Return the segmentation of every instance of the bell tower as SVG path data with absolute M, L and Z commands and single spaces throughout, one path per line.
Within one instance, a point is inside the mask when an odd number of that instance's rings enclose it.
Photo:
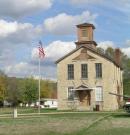
M 78 41 L 74 43 L 76 43 L 76 47 L 84 46 L 89 47 L 93 48 L 91 49 L 96 49 L 97 44 L 94 40 L 93 42 L 93 32 L 95 28 L 96 27 L 92 24 L 88 23 L 85 23 L 77 25 L 77 31 Z

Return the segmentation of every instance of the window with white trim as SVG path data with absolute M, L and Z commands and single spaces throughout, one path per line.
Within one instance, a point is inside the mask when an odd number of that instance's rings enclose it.
M 74 87 L 68 87 L 68 100 L 74 100 L 75 95 L 75 91 L 74 89 L 73 91 Z
M 103 90 L 102 86 L 97 86 L 95 90 L 95 95 L 96 101 L 103 101 Z
M 83 79 L 87 79 L 88 77 L 88 68 L 87 64 L 81 64 L 81 78 Z
M 100 63 L 95 63 L 96 74 L 96 78 L 102 78 L 102 64 Z
M 72 64 L 68 64 L 68 80 L 73 80 L 74 78 L 74 65 Z

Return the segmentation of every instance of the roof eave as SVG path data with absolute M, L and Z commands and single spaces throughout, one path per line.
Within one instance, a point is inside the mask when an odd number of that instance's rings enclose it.
M 93 27 L 91 28 L 95 29 L 95 26 L 93 24 L 89 23 L 85 23 L 76 25 L 78 28 L 85 27 Z
M 75 49 L 70 52 L 56 61 L 55 62 L 56 65 L 58 63 L 65 58 L 73 53 L 81 48 L 83 46 L 80 47 Z
M 110 61 L 122 70 L 124 69 L 113 60 L 109 57 L 101 53 L 100 53 L 93 49 L 89 47 L 81 46 L 77 48 L 72 51 L 59 59 L 54 63 L 57 64 L 65 58 L 73 53 L 81 48 L 86 48 L 100 56 Z

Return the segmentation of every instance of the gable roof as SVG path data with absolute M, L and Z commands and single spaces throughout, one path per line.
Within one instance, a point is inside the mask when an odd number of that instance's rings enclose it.
M 71 60 L 83 60 L 92 59 L 96 59 L 88 54 L 87 53 L 87 49 L 85 49 L 81 50 L 81 53 L 76 57 Z
M 76 91 L 82 90 L 84 90 L 87 91 L 85 90 L 89 91 L 93 90 L 93 88 L 89 88 L 89 87 L 85 85 L 81 85 L 77 87 L 72 90 L 78 90 Z
M 100 56 L 111 62 L 117 66 L 118 67 L 122 69 L 122 67 L 117 63 L 116 62 L 116 61 L 107 55 L 101 52 L 99 52 L 96 50 L 88 46 L 80 46 L 80 47 L 73 50 L 69 53 L 59 59 L 55 62 L 56 64 L 60 62 L 61 61 L 75 52 L 82 48 L 85 48 L 99 56 Z

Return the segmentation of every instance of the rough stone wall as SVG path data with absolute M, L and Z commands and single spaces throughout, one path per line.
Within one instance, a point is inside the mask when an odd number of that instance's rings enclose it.
M 82 49 L 82 48 L 77 51 L 64 59 L 57 64 L 57 69 L 58 87 L 58 109 L 61 110 L 70 109 L 67 101 L 68 89 L 69 86 L 73 86 L 75 88 L 83 84 L 94 88 L 97 86 L 102 86 L 103 88 L 103 101 L 104 102 L 100 103 L 101 107 L 100 110 L 114 110 L 118 109 L 117 97 L 115 96 L 110 95 L 109 92 L 112 92 L 117 93 L 117 81 L 121 88 L 121 92 L 123 93 L 122 78 L 122 71 L 111 62 L 102 57 L 95 54 L 87 50 L 88 55 L 89 55 L 95 58 L 96 59 L 80 60 L 76 61 L 72 60 L 79 55 Z M 68 80 L 67 75 L 67 65 L 69 64 L 74 64 L 74 80 Z M 81 79 L 81 64 L 88 64 L 88 79 L 85 80 Z M 95 67 L 95 63 L 102 63 L 102 78 L 98 79 L 96 77 Z M 85 108 L 83 109 L 89 110 L 93 110 L 93 108 L 95 105 L 95 90 L 92 90 L 91 93 L 91 106 Z M 77 105 L 79 108 L 81 107 Z

